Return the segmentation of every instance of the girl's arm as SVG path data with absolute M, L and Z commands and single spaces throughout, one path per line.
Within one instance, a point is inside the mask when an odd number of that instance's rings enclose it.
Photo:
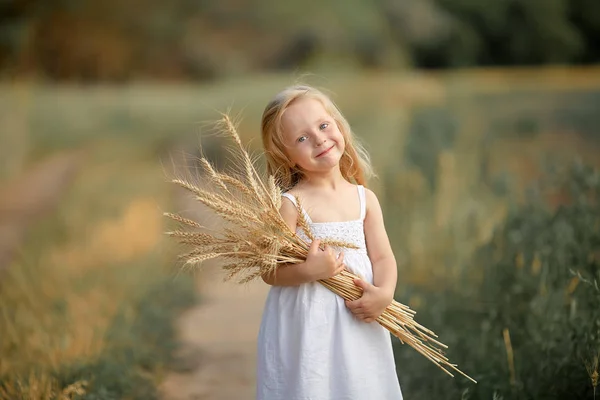
M 366 188 L 366 202 L 367 210 L 364 223 L 364 228 L 367 250 L 373 268 L 373 285 L 360 279 L 355 279 L 355 284 L 363 289 L 362 297 L 353 301 L 346 301 L 346 305 L 356 317 L 366 322 L 372 322 L 383 312 L 393 299 L 397 281 L 397 270 L 396 261 L 385 229 L 383 217 L 379 202 L 375 194 Z
M 375 194 L 370 189 L 365 189 L 367 210 L 365 218 L 364 227 L 366 243 L 368 254 L 371 261 L 374 275 L 374 286 L 383 289 L 390 298 L 390 302 L 394 294 L 396 288 L 397 278 L 397 266 L 396 262 L 385 227 L 383 216 L 380 204 Z
M 305 263 L 300 264 L 289 264 L 278 266 L 276 273 L 266 274 L 266 273 L 262 275 L 263 282 L 273 286 L 296 286 L 313 281 L 309 277 L 302 273 L 302 268 Z
M 307 261 L 299 264 L 289 264 L 278 266 L 276 273 L 267 274 L 263 274 L 262 278 L 264 282 L 270 285 L 283 286 L 297 286 L 301 284 L 328 278 L 339 273 L 344 269 L 343 260 L 343 252 L 337 258 L 331 248 L 327 247 L 323 250 L 319 250 L 320 240 L 315 240 L 311 245 L 308 252 Z M 287 198 L 281 202 L 280 214 L 288 226 L 295 232 L 297 223 L 297 209 Z

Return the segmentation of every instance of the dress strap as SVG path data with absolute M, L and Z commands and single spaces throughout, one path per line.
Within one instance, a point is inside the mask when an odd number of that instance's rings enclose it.
M 365 189 L 363 185 L 358 185 L 358 190 L 360 206 L 360 220 L 364 220 L 364 219 L 366 215 L 366 202 Z
M 292 193 L 282 193 L 282 196 L 287 198 L 297 207 L 298 207 L 298 203 L 294 195 L 290 194 Z M 312 221 L 310 217 L 306 211 L 302 207 L 302 211 L 306 220 L 310 223 L 312 223 Z
M 288 193 L 282 193 L 282 196 L 288 198 L 297 208 L 297 202 L 295 198 L 292 194 Z

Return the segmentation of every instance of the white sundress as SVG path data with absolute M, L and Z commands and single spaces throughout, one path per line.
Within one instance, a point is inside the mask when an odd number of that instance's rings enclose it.
M 354 317 L 341 298 L 317 282 L 289 287 L 271 286 L 264 309 L 258 338 L 257 373 L 257 400 L 402 400 L 402 395 L 396 372 L 390 333 L 376 322 L 366 323 Z M 360 249 L 344 249 L 344 262 L 348 269 L 373 284 L 372 266 L 366 248 L 363 223 L 366 211 L 364 186 L 357 186 L 361 209 L 360 219 L 342 222 L 313 223 L 304 209 L 303 212 L 316 238 L 331 238 L 356 244 Z M 295 204 L 297 200 L 290 194 L 284 194 Z M 303 232 L 298 229 L 298 234 L 308 241 Z

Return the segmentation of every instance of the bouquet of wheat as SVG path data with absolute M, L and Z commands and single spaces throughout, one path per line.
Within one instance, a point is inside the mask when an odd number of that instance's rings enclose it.
M 219 172 L 203 157 L 199 160 L 204 172 L 204 185 L 194 184 L 185 179 L 173 179 L 172 182 L 190 191 L 196 199 L 222 218 L 223 223 L 218 230 L 211 230 L 193 220 L 171 213 L 165 215 L 181 224 L 181 229 L 166 233 L 178 239 L 181 243 L 192 246 L 192 250 L 180 256 L 185 262 L 185 266 L 198 265 L 207 260 L 218 258 L 226 261 L 222 267 L 226 273 L 225 280 L 237 278 L 239 283 L 250 282 L 265 273 L 276 273 L 278 265 L 303 263 L 306 259 L 310 243 L 306 242 L 290 229 L 280 215 L 281 193 L 273 177 L 262 178 L 241 141 L 234 124 L 226 114 L 219 123 L 220 130 L 235 142 L 233 167 L 227 173 Z M 435 339 L 436 335 L 413 319 L 415 311 L 397 301 L 393 301 L 376 321 L 406 344 L 408 344 L 451 376 L 450 368 L 474 382 L 472 378 L 461 371 L 444 356 L 442 349 L 448 347 Z M 333 292 L 347 300 L 355 300 L 361 297 L 363 291 L 352 282 L 357 276 L 345 270 L 336 276 L 319 282 Z M 310 240 L 315 239 L 298 203 L 298 225 Z M 353 244 L 325 239 L 321 244 L 351 249 Z M 192 230 L 184 228 L 197 228 Z

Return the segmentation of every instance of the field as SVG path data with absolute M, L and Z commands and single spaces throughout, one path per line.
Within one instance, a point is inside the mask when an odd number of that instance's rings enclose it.
M 585 367 L 599 350 L 600 318 L 593 305 L 600 299 L 592 284 L 600 279 L 599 216 L 594 182 L 585 184 L 593 199 L 581 210 L 564 192 L 534 185 L 538 180 L 556 176 L 576 160 L 591 167 L 577 170 L 586 182 L 598 176 L 593 170 L 600 162 L 600 69 L 466 70 L 452 73 L 340 74 L 334 78 L 309 77 L 308 82 L 328 88 L 372 156 L 378 176 L 369 183 L 382 202 L 399 269 L 397 299 L 416 309 L 420 318 L 450 346 L 449 357 L 481 383 L 475 387 L 459 379 L 451 380 L 400 345 L 396 346 L 399 374 L 407 398 L 437 398 L 444 393 L 461 398 L 558 398 L 577 389 L 578 398 L 592 398 L 592 386 Z M 180 153 L 197 154 L 201 142 L 205 154 L 219 165 L 226 163 L 220 140 L 211 135 L 211 124 L 222 110 L 241 117 L 240 132 L 253 151 L 259 151 L 258 125 L 263 106 L 272 95 L 294 78 L 268 75 L 206 85 L 40 86 L 24 83 L 0 86 L 0 206 L 0 227 L 14 253 L 0 258 L 0 398 L 70 398 L 80 391 L 83 398 L 153 398 L 166 369 L 178 367 L 172 355 L 177 345 L 170 325 L 179 311 L 195 302 L 193 276 L 178 274 L 177 249 L 164 239 L 163 211 L 181 211 L 180 193 L 167 183 L 167 174 L 184 164 Z M 565 290 L 580 302 L 554 314 L 536 310 L 536 327 L 521 331 L 534 307 L 562 304 Z M 553 231 L 546 221 L 561 221 L 586 239 L 552 258 L 568 240 Z M 544 242 L 501 241 L 518 229 L 546 238 Z M 588 254 L 585 267 L 571 262 L 575 250 Z M 570 322 L 548 324 L 543 315 L 575 318 Z M 562 205 L 573 212 L 560 219 L 553 213 Z M 507 357 L 507 335 L 512 334 L 513 363 Z M 517 286 L 522 297 L 499 299 Z M 575 280 L 569 269 L 580 270 L 590 273 Z M 551 242 L 552 250 L 537 251 Z M 552 389 L 559 397 L 544 397 Z M 522 277 L 520 271 L 537 271 Z

